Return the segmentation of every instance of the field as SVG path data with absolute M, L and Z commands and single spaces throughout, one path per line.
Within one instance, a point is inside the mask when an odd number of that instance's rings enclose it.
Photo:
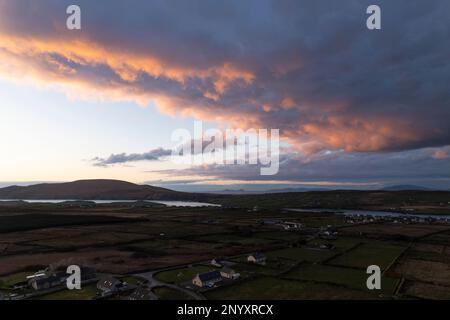
M 334 265 L 365 269 L 370 265 L 378 265 L 384 271 L 396 257 L 399 256 L 406 247 L 407 246 L 396 243 L 373 241 L 375 242 L 364 243 L 357 247 L 341 255 L 330 261 L 330 264 Z
M 287 280 L 271 277 L 262 277 L 256 279 L 245 281 L 232 286 L 223 287 L 210 291 L 205 294 L 208 299 L 227 300 L 256 300 L 260 299 L 269 300 L 292 300 L 315 299 L 353 299 L 351 298 L 368 299 L 373 298 L 373 295 L 367 293 L 331 285 L 307 282 Z
M 26 272 L 21 272 L 19 273 L 11 274 L 7 276 L 0 278 L 0 288 L 2 289 L 6 289 L 12 286 L 17 283 L 21 282 L 26 281 L 26 277 L 30 274 Z
M 275 276 L 280 274 L 288 270 L 297 264 L 294 261 L 287 259 L 269 259 L 265 265 L 252 264 L 245 262 L 239 262 L 232 268 L 238 272 L 244 277 L 252 277 L 256 275 Z
M 153 290 L 153 291 L 160 301 L 161 300 L 190 300 L 193 299 L 186 295 L 182 292 L 177 290 L 165 287 L 158 287 L 154 289 Z
M 349 268 L 339 267 L 324 265 L 303 264 L 284 275 L 283 278 L 289 279 L 318 282 L 339 285 L 341 285 L 347 288 L 365 291 L 367 290 L 366 283 L 367 275 L 365 270 L 356 270 Z M 398 280 L 398 279 L 389 278 L 384 276 L 381 278 L 382 288 L 381 294 L 392 295 Z
M 419 282 L 409 282 L 405 284 L 403 293 L 406 296 L 423 299 L 431 299 L 450 300 L 450 288 L 446 286 L 435 285 L 427 283 Z
M 414 225 L 394 224 L 375 224 L 368 224 L 362 225 L 343 228 L 341 229 L 342 233 L 347 234 L 363 234 L 370 235 L 376 237 L 401 237 L 408 238 L 412 239 L 417 237 L 421 237 L 438 232 L 442 230 L 446 230 L 449 228 L 446 226 Z
M 325 250 L 317 248 L 286 248 L 288 249 L 283 249 L 272 251 L 267 252 L 268 257 L 273 259 L 278 258 L 290 259 L 298 262 L 303 261 L 318 262 L 326 259 L 336 254 L 331 250 Z
M 405 278 L 419 281 L 427 283 L 440 284 L 446 286 L 450 286 L 450 265 L 445 263 L 422 260 L 409 259 L 402 263 L 396 268 L 396 272 L 401 273 Z
M 450 225 L 441 223 L 404 223 L 380 222 L 350 225 L 343 216 L 334 214 L 329 210 L 325 213 L 298 212 L 273 209 L 250 212 L 246 209 L 145 207 L 103 205 L 86 208 L 40 205 L 0 206 L 0 291 L 7 293 L 17 292 L 12 288 L 15 284 L 25 281 L 26 276 L 52 265 L 80 264 L 95 268 L 98 273 L 114 275 L 132 285 L 151 284 L 151 289 L 159 299 L 192 299 L 198 290 L 208 299 L 375 299 L 429 298 L 442 299 L 450 296 Z M 226 282 L 210 289 L 197 289 L 189 285 L 194 275 L 217 269 L 209 264 L 212 258 L 224 257 L 234 264 L 230 267 L 240 274 L 240 280 Z M 95 285 L 90 285 L 79 291 L 58 290 L 35 295 L 34 299 L 93 299 L 96 295 Z M 383 269 L 381 290 L 369 291 L 366 286 L 366 268 L 374 263 Z M 285 231 L 280 226 L 261 223 L 266 219 L 275 219 L 301 223 L 304 227 L 299 231 Z M 247 263 L 247 255 L 261 251 L 267 258 L 265 265 Z M 318 235 L 329 228 L 337 232 L 337 239 L 325 239 Z M 183 290 L 191 290 L 191 296 L 173 287 L 178 286 Z
M 82 225 L 88 225 L 131 222 L 139 222 L 142 220 L 107 216 L 81 215 L 73 216 L 75 215 L 60 215 L 38 214 L 26 214 L 24 215 L 17 215 L 0 217 L 0 233 L 29 230 L 61 226 Z
M 155 275 L 155 278 L 160 281 L 168 283 L 180 283 L 191 280 L 196 274 L 208 272 L 214 270 L 214 268 L 203 266 L 196 266 L 194 267 L 189 267 L 160 272 Z
M 68 290 L 66 289 L 36 297 L 37 300 L 91 300 L 96 297 L 97 289 L 95 284 L 91 284 L 86 286 L 82 286 L 82 290 Z
M 248 245 L 252 246 L 269 244 L 277 242 L 274 240 L 250 236 L 246 236 L 246 237 L 233 234 L 219 234 L 217 235 L 212 235 L 200 236 L 193 239 L 200 242 L 204 242 L 221 243 L 235 245 Z

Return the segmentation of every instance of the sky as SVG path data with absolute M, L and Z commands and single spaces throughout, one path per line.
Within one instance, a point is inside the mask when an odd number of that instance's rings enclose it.
M 450 43 L 450 3 L 446 0 L 424 1 L 418 0 L 376 1 L 356 0 L 334 1 L 315 0 L 137 1 L 0 0 L 0 185 L 27 184 L 34 182 L 105 178 L 160 185 L 181 190 L 217 190 L 225 188 L 270 189 L 291 187 L 373 189 L 391 185 L 410 184 L 450 190 Z M 277 175 L 261 176 L 259 165 L 179 164 L 167 157 L 175 147 L 170 135 L 179 128 L 193 131 L 195 121 L 203 121 L 204 128 L 279 129 L 281 138 L 280 165 Z M 381 30 L 368 30 L 366 8 L 373 3 L 381 7 Z M 66 9 L 71 3 L 81 7 L 81 30 L 68 30 Z

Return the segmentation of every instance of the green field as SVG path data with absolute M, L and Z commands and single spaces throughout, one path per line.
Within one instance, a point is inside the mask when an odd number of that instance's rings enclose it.
M 338 253 L 334 250 L 327 250 L 304 248 L 286 248 L 288 249 L 283 249 L 267 252 L 266 253 L 267 257 L 270 259 L 282 258 L 297 261 L 301 261 L 318 262 L 326 259 Z
M 336 250 L 341 251 L 347 250 L 366 240 L 358 238 L 342 237 L 337 238 L 339 239 L 333 240 L 315 239 L 308 242 L 308 246 L 318 247 L 322 244 L 327 244 L 327 243 L 331 244 L 336 247 Z
M 25 278 L 31 274 L 30 272 L 19 272 L 21 273 L 17 273 L 2 277 L 0 277 L 0 288 L 3 289 L 8 289 L 12 286 L 18 283 L 23 282 L 28 280 Z
M 213 300 L 256 300 L 260 299 L 275 300 L 319 299 L 373 299 L 375 295 L 361 291 L 343 288 L 326 284 L 285 280 L 272 277 L 264 277 L 238 283 L 234 285 L 218 288 L 204 293 L 207 298 Z
M 219 234 L 215 235 L 200 236 L 195 238 L 196 241 L 203 242 L 215 242 L 228 244 L 245 245 L 265 245 L 276 242 L 276 240 L 267 239 L 254 236 L 243 237 L 236 234 Z
M 255 275 L 263 275 L 272 276 L 277 275 L 282 272 L 286 271 L 292 267 L 297 263 L 293 260 L 283 259 L 278 258 L 276 259 L 268 260 L 265 265 L 261 265 L 244 262 L 239 262 L 231 268 L 245 277 Z
M 299 233 L 295 232 L 283 231 L 268 231 L 266 232 L 259 232 L 254 234 L 253 237 L 264 239 L 272 240 L 287 241 L 297 241 L 301 239 L 302 237 Z
M 329 262 L 330 264 L 334 265 L 352 267 L 366 269 L 370 265 L 378 265 L 383 271 L 405 248 L 405 247 L 395 243 L 376 241 L 365 243 L 334 259 Z
M 160 281 L 167 283 L 180 283 L 191 280 L 193 278 L 199 273 L 203 273 L 208 272 L 214 270 L 214 267 L 199 266 L 195 266 L 190 268 L 183 268 L 160 272 L 155 275 L 155 278 Z
M 158 298 L 158 299 L 163 300 L 191 300 L 192 298 L 181 291 L 166 287 L 158 287 L 153 289 L 153 291 Z
M 323 265 L 303 264 L 283 276 L 283 278 L 314 281 L 327 283 L 331 283 L 344 286 L 351 289 L 355 289 L 367 291 L 366 282 L 369 275 L 363 270 Z M 381 283 L 382 285 L 382 293 L 387 294 L 392 294 L 399 279 L 395 279 L 386 277 L 382 277 Z
M 32 299 L 43 300 L 91 300 L 95 298 L 97 292 L 96 283 L 83 286 L 81 290 L 68 290 L 66 289 L 44 295 L 35 297 Z

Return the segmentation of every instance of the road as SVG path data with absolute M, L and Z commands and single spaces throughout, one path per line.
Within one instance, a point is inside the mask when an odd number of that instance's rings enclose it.
M 205 300 L 205 297 L 199 293 L 181 287 L 176 285 L 172 284 L 165 283 L 158 280 L 154 277 L 155 274 L 162 271 L 166 271 L 175 269 L 181 267 L 179 266 L 175 268 L 171 267 L 170 267 L 162 269 L 151 271 L 144 273 L 134 275 L 140 277 L 141 277 L 149 281 L 147 285 L 152 289 L 156 287 L 167 287 L 176 290 L 180 291 L 191 297 L 196 300 Z M 191 265 L 190 264 L 187 264 L 183 267 L 187 267 Z

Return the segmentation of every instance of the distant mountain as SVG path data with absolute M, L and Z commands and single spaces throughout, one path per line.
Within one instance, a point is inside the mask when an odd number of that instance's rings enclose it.
M 390 190 L 338 190 L 316 191 L 292 192 L 294 188 L 288 188 L 289 192 L 276 192 L 260 194 L 245 193 L 241 194 L 228 194 L 194 193 L 180 192 L 148 185 L 139 185 L 127 182 L 115 180 L 81 180 L 67 183 L 45 183 L 28 186 L 12 186 L 0 189 L 0 199 L 9 200 L 13 199 L 34 200 L 165 200 L 194 201 L 221 204 L 227 207 L 253 208 L 255 206 L 262 208 L 322 208 L 379 210 L 385 208 L 409 206 L 426 206 L 442 208 L 442 204 L 450 204 L 450 191 L 439 191 L 417 190 L 418 186 L 389 186 Z
M 58 200 L 62 199 L 77 200 L 197 200 L 198 196 L 194 194 L 179 192 L 163 188 L 146 185 L 139 185 L 123 181 L 115 180 L 81 180 L 77 181 L 64 183 L 45 183 L 28 186 L 11 186 L 0 189 L 0 199 L 44 200 L 48 200 L 53 199 Z
M 300 192 L 319 191 L 329 191 L 329 189 L 323 188 L 312 188 L 300 187 L 297 187 L 293 188 L 286 188 L 274 189 L 270 189 L 264 192 L 265 193 L 283 193 Z
M 388 186 L 383 188 L 382 190 L 387 191 L 401 191 L 410 190 L 427 191 L 431 191 L 432 189 L 421 186 L 413 185 L 391 185 L 393 186 Z
M 207 193 L 220 194 L 236 195 L 243 194 L 261 194 L 284 193 L 298 192 L 321 191 L 327 191 L 330 189 L 320 188 L 305 188 L 300 187 L 296 188 L 281 188 L 277 189 L 257 190 L 235 189 L 228 189 L 212 191 L 207 191 Z
M 254 193 L 250 191 L 246 191 L 245 189 L 235 189 L 237 190 L 231 189 L 225 189 L 223 190 L 218 190 L 206 191 L 207 193 L 214 194 L 227 194 L 232 195 L 237 194 L 241 194 Z

